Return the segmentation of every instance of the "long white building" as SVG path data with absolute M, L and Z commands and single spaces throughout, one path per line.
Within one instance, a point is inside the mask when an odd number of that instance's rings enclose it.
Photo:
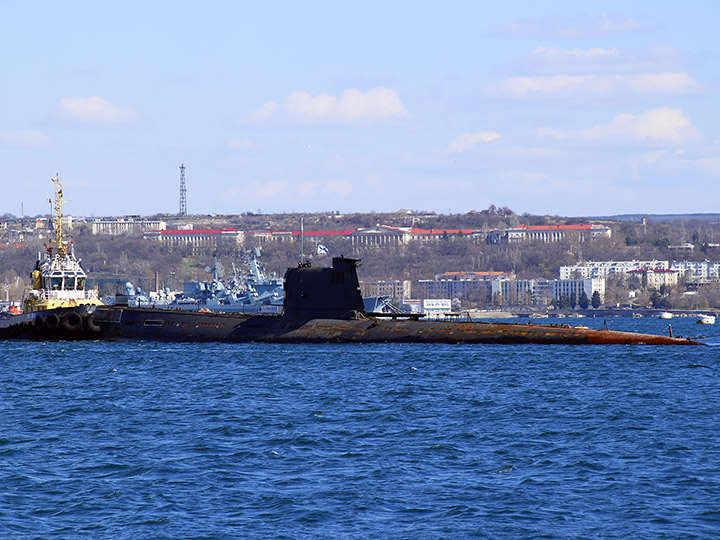
M 119 219 L 95 219 L 91 224 L 92 230 L 92 234 L 122 235 L 129 234 L 141 234 L 153 230 L 163 230 L 167 229 L 166 222 L 159 220 L 154 220 L 127 218 L 121 218 Z
M 652 269 L 669 270 L 669 262 L 656 260 L 634 261 L 593 261 L 571 266 L 561 266 L 559 270 L 559 275 L 560 279 L 576 279 L 605 278 L 615 275 L 623 275 L 635 270 Z
M 701 262 L 685 261 L 673 261 L 670 266 L 670 269 L 675 270 L 687 279 L 691 281 L 716 281 L 720 280 L 720 262 L 711 262 L 707 260 Z

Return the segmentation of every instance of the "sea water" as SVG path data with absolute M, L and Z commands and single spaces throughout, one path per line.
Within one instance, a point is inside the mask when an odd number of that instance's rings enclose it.
M 676 335 L 708 335 L 708 347 L 369 344 L 365 345 L 189 344 L 73 342 L 0 342 L 0 538 L 187 539 L 261 539 L 668 538 L 719 538 L 720 530 L 720 338 L 713 336 L 715 327 L 694 326 L 693 320 L 611 319 L 609 328 L 667 334 L 669 321 Z M 604 321 L 583 319 L 580 323 L 601 328 Z

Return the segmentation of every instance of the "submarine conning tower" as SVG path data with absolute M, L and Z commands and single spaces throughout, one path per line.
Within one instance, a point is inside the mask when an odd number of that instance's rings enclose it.
M 364 315 L 364 306 L 361 294 L 356 270 L 359 261 L 352 258 L 334 257 L 330 268 L 311 268 L 309 263 L 300 263 L 297 268 L 290 268 L 285 272 L 284 297 L 284 317 L 307 319 L 349 319 Z

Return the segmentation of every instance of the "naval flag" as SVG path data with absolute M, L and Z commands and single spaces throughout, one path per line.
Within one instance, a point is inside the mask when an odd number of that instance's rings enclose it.
M 317 254 L 319 257 L 323 257 L 329 255 L 329 251 L 328 248 L 321 244 L 317 246 Z

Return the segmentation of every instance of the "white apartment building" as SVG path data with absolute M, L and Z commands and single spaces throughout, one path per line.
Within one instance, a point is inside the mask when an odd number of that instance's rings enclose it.
M 720 281 L 720 262 L 711 262 L 707 260 L 701 262 L 683 261 L 673 261 L 669 268 L 676 271 L 682 276 L 691 281 Z
M 502 303 L 512 305 L 549 305 L 553 299 L 558 300 L 564 295 L 569 298 L 573 293 L 578 301 L 584 292 L 590 300 L 594 292 L 598 292 L 602 301 L 604 301 L 605 291 L 605 278 L 588 278 L 586 279 L 561 279 L 557 280 L 537 279 L 526 280 L 500 279 L 492 280 L 492 298 Z
M 362 296 L 366 298 L 370 297 L 387 296 L 400 301 L 411 298 L 411 280 L 381 280 L 379 281 L 360 281 L 360 287 Z
M 553 299 L 558 300 L 564 295 L 569 298 L 573 293 L 578 301 L 584 292 L 589 300 L 593 297 L 594 292 L 598 291 L 601 301 L 604 301 L 605 291 L 605 278 L 588 278 L 586 279 L 566 279 L 552 280 Z
M 669 270 L 669 262 L 656 260 L 634 261 L 593 261 L 571 266 L 561 266 L 559 272 L 560 280 L 569 279 L 605 278 L 615 275 L 624 275 L 631 271 L 649 268 L 654 269 Z

